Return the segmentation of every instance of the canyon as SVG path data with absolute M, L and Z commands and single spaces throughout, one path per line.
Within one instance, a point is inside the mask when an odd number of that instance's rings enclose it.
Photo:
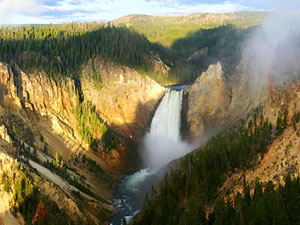
M 300 70 L 294 60 L 300 57 L 297 45 L 291 40 L 292 46 L 297 46 L 292 52 L 293 60 L 281 60 L 288 55 L 290 42 L 278 45 L 283 49 L 273 51 L 278 55 L 266 62 L 248 49 L 244 49 L 234 42 L 246 33 L 266 15 L 260 12 L 256 18 L 250 13 L 194 15 L 178 18 L 181 30 L 189 20 L 193 24 L 202 20 L 220 23 L 216 28 L 201 30 L 178 40 L 171 35 L 166 39 L 158 35 L 162 30 L 151 37 L 152 26 L 159 26 L 160 17 L 137 15 L 127 17 L 114 21 L 116 27 L 104 26 L 99 28 L 100 24 L 68 25 L 53 32 L 54 27 L 31 29 L 43 38 L 35 38 L 33 42 L 17 41 L 15 56 L 4 47 L 0 67 L 0 224 L 32 224 L 36 217 L 59 224 L 118 224 L 121 219 L 134 224 L 141 224 L 154 218 L 143 217 L 160 195 L 159 206 L 149 212 L 159 214 L 171 204 L 188 214 L 191 206 L 199 207 L 198 199 L 189 198 L 193 191 L 202 200 L 206 219 L 214 212 L 214 199 L 204 200 L 207 196 L 201 185 L 220 182 L 213 197 L 233 198 L 244 191 L 245 183 L 249 184 L 251 195 L 254 191 L 258 177 L 264 189 L 270 181 L 277 187 L 284 184 L 286 177 L 299 178 L 300 122 Z M 173 177 L 188 191 L 182 193 L 170 184 Z M 193 168 L 205 171 L 206 165 L 208 169 L 207 173 L 192 177 Z M 16 35 L 13 30 L 0 31 L 8 34 L 7 45 L 11 44 L 10 37 Z M 140 20 L 145 20 L 150 28 L 146 31 L 140 27 Z M 128 205 L 128 189 L 131 195 L 137 195 L 138 201 L 131 199 Z M 196 180 L 205 177 L 204 182 L 193 184 L 187 179 Z M 170 17 L 165 21 L 175 26 L 176 18 Z M 231 26 L 238 24 L 242 17 L 244 29 Z M 162 43 L 150 43 L 145 36 Z M 221 38 L 213 45 L 209 38 Z M 104 45 L 100 47 L 93 42 L 95 38 Z M 250 150 L 249 157 L 245 159 L 242 153 Z M 213 157 L 206 149 L 217 150 Z M 39 211 L 47 208 L 46 215 L 41 216 Z M 237 45 L 236 49 L 227 52 L 231 45 Z M 166 85 L 180 84 L 180 89 Z M 47 32 L 54 36 L 53 40 L 46 36 Z M 69 50 L 74 46 L 78 48 L 78 52 Z M 244 145 L 233 144 L 241 140 Z M 54 42 L 64 50 L 54 47 Z M 46 44 L 52 51 L 44 50 Z M 167 207 L 160 211 L 161 204 Z M 134 28 L 128 29 L 120 23 Z M 216 173 L 220 173 L 219 177 L 212 177 Z M 221 166 L 227 169 L 221 173 Z M 176 199 L 174 204 L 168 199 Z M 258 136 L 267 132 L 265 137 Z
M 104 133 L 97 130 L 93 133 L 93 139 L 98 141 L 97 147 L 92 149 L 87 141 L 80 133 L 79 120 L 76 116 L 76 111 L 79 107 L 78 94 L 73 80 L 67 79 L 59 83 L 49 78 L 42 72 L 27 74 L 20 70 L 14 72 L 8 64 L 0 63 L 0 85 L 1 121 L 2 125 L 1 134 L 1 151 L 18 158 L 18 165 L 28 171 L 38 183 L 38 188 L 57 204 L 59 208 L 63 209 L 76 220 L 79 218 L 83 220 L 97 222 L 109 217 L 113 211 L 112 204 L 113 184 L 121 174 L 135 170 L 138 165 L 138 158 L 133 147 L 144 133 L 155 108 L 164 93 L 164 88 L 157 84 L 149 78 L 140 76 L 136 71 L 126 67 L 121 67 L 97 58 L 93 63 L 93 69 L 90 63 L 82 68 L 84 74 L 96 73 L 101 74 L 101 81 L 97 82 L 87 75 L 83 76 L 81 85 L 84 101 L 94 105 L 94 108 L 88 108 L 95 121 L 105 129 L 113 129 L 109 137 L 114 139 L 118 144 L 108 145 L 102 142 Z M 85 188 L 80 190 L 60 175 L 46 168 L 49 163 L 53 163 L 59 158 L 60 163 L 67 165 L 67 172 L 73 180 L 79 180 L 90 190 L 84 193 Z M 35 153 L 37 163 L 25 158 L 31 156 L 21 156 L 21 151 L 28 151 L 29 155 Z M 79 202 L 72 195 L 79 192 L 83 199 Z M 1 165 L 5 166 L 7 161 L 3 160 Z M 93 171 L 92 165 L 100 171 Z M 84 208 L 85 213 L 78 209 Z M 1 174 L 6 174 L 4 169 Z M 20 150 L 23 146 L 26 150 Z
M 2 168 L 10 167 L 13 173 L 19 174 L 20 168 L 27 170 L 32 177 L 38 182 L 37 187 L 75 220 L 79 218 L 85 221 L 102 222 L 109 219 L 113 212 L 112 203 L 112 186 L 123 173 L 130 173 L 138 168 L 139 157 L 135 151 L 135 147 L 146 132 L 156 109 L 166 90 L 149 78 L 141 76 L 134 70 L 116 65 L 111 62 L 105 62 L 99 58 L 82 67 L 83 76 L 81 81 L 81 85 L 84 101 L 89 102 L 94 106 L 93 110 L 102 124 L 112 129 L 118 140 L 118 144 L 109 149 L 105 149 L 105 144 L 101 143 L 102 136 L 101 132 L 92 134 L 94 139 L 99 143 L 97 149 L 91 148 L 87 142 L 80 134 L 76 117 L 76 110 L 79 106 L 74 80 L 67 79 L 60 83 L 46 77 L 42 72 L 27 74 L 20 70 L 14 71 L 6 64 L 2 63 L 0 68 L 1 120 L 3 124 L 1 128 L 1 151 L 4 158 L 1 162 Z M 299 79 L 293 80 L 288 84 L 281 86 L 259 87 L 260 94 L 252 87 L 245 74 L 234 74 L 229 76 L 222 70 L 222 63 L 218 63 L 210 66 L 191 86 L 184 87 L 182 121 L 181 128 L 184 139 L 192 142 L 204 136 L 213 131 L 221 130 L 242 118 L 251 118 L 251 110 L 260 106 L 264 118 L 270 120 L 276 127 L 276 120 L 278 116 L 284 109 L 288 110 L 288 121 L 293 121 L 300 108 L 298 100 L 300 91 Z M 299 147 L 293 139 L 298 140 L 299 123 L 295 130 L 291 127 L 271 146 L 268 154 L 260 159 L 262 168 L 257 167 L 257 172 L 246 171 L 228 175 L 230 177 L 220 189 L 220 193 L 224 189 L 240 190 L 241 186 L 237 186 L 237 182 L 241 181 L 241 177 L 246 176 L 246 180 L 251 183 L 258 176 L 265 182 L 282 180 L 292 168 L 296 168 L 298 160 L 296 156 Z M 78 179 L 84 182 L 91 192 L 85 192 L 46 167 L 45 163 L 50 161 L 57 162 L 57 155 L 60 155 L 59 162 L 67 164 L 67 172 L 74 180 Z M 20 145 L 25 147 L 32 154 L 36 154 L 38 163 L 20 155 Z M 92 160 L 101 167 L 101 172 L 91 172 L 86 160 Z M 288 152 L 274 153 L 275 149 L 283 149 L 288 143 L 292 143 Z M 273 157 L 282 158 L 283 163 L 279 172 Z M 14 198 L 10 195 L 3 195 L 3 199 L 11 204 Z M 101 74 L 101 81 L 93 80 L 91 73 Z M 80 193 L 81 201 L 77 199 L 74 193 Z M 285 163 L 290 156 L 293 160 Z M 19 158 L 16 162 L 13 157 Z M 20 213 L 16 219 L 21 218 Z M 3 214 L 2 220 L 6 220 Z M 7 176 L 6 170 L 2 169 Z

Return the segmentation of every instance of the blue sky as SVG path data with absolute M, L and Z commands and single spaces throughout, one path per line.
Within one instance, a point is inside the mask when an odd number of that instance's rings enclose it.
M 134 14 L 167 15 L 184 15 L 193 13 L 210 12 L 218 13 L 239 11 L 260 10 L 271 10 L 284 8 L 296 10 L 300 10 L 300 0 L 214 0 L 0 0 L 0 24 L 5 24 L 60 23 L 75 21 L 81 22 L 88 21 L 109 21 L 125 15 Z

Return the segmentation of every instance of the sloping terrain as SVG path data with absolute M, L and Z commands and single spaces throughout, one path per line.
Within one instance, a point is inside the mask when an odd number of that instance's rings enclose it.
M 286 119 L 288 122 L 288 126 L 268 147 L 268 151 L 266 154 L 258 156 L 258 161 L 255 167 L 236 173 L 230 174 L 229 177 L 220 189 L 220 191 L 229 190 L 234 194 L 243 190 L 243 183 L 245 178 L 246 183 L 250 184 L 250 187 L 253 188 L 257 177 L 265 186 L 270 180 L 277 186 L 284 183 L 285 178 L 289 175 L 292 175 L 298 177 L 299 170 L 300 130 L 300 123 L 299 125 L 300 115 L 299 113 L 300 109 L 299 101 L 300 93 L 300 79 L 292 81 L 287 85 L 279 87 L 270 87 L 268 95 L 264 106 L 262 112 L 264 118 L 272 122 L 274 127 L 280 126 L 279 117 L 284 121 L 284 116 L 281 112 L 286 112 Z
M 184 38 L 201 29 L 210 29 L 225 25 L 231 24 L 236 26 L 246 28 L 255 25 L 260 24 L 263 19 L 267 14 L 263 12 L 239 12 L 235 13 L 231 13 L 217 14 L 210 13 L 196 14 L 184 16 L 161 16 L 139 15 L 131 15 L 119 18 L 111 22 L 114 24 L 123 24 L 134 29 L 143 34 L 152 42 L 157 42 L 169 47 L 173 45 L 175 41 Z
M 299 103 L 300 89 L 299 70 L 291 77 L 284 82 L 276 77 L 269 75 L 267 84 L 262 79 L 259 84 L 247 74 L 238 74 L 241 64 L 237 69 L 237 73 L 230 76 L 223 72 L 221 62 L 213 65 L 191 86 L 185 89 L 186 104 L 184 108 L 185 129 L 189 133 L 185 136 L 195 140 L 211 133 L 219 132 L 202 146 L 178 161 L 162 181 L 158 191 L 154 189 L 151 194 L 151 200 L 146 197 L 142 212 L 136 217 L 135 224 L 207 224 L 222 220 L 218 210 L 239 210 L 234 207 L 234 201 L 244 194 L 245 186 L 249 185 L 249 192 L 255 196 L 260 184 L 263 189 L 268 186 L 270 191 L 270 186 L 284 188 L 286 179 L 290 182 L 297 184 L 298 180 L 290 181 L 289 177 L 297 178 L 299 171 L 299 145 L 300 107 Z M 219 205 L 222 198 L 227 208 Z M 254 212 L 246 211 L 247 215 Z M 292 221 L 292 217 L 287 218 Z
M 157 103 L 164 93 L 164 89 L 149 78 L 143 77 L 134 70 L 107 63 L 99 58 L 92 69 L 84 65 L 81 85 L 84 101 L 80 102 L 79 97 L 74 80 L 66 78 L 59 83 L 50 78 L 44 72 L 27 74 L 20 70 L 15 71 L 8 65 L 2 63 L 0 67 L 1 76 L 0 83 L 1 124 L 3 124 L 1 143 L 5 144 L 9 140 L 10 145 L 8 149 L 4 148 L 0 151 L 8 157 L 13 157 L 17 160 L 15 164 L 30 177 L 33 183 L 38 182 L 39 193 L 31 205 L 32 209 L 36 208 L 39 200 L 47 196 L 47 200 L 56 202 L 57 206 L 64 209 L 70 216 L 70 220 L 75 222 L 82 221 L 100 224 L 108 222 L 113 210 L 111 201 L 113 192 L 112 186 L 120 174 L 135 170 L 138 165 L 137 156 L 134 149 L 132 135 L 138 136 L 144 133 Z M 18 205 L 23 204 L 17 199 L 18 204 L 11 208 L 22 213 L 26 222 L 33 217 L 33 212 L 24 214 Z M 10 183 L 8 188 L 14 193 L 15 186 L 20 182 L 17 178 L 14 183 Z M 95 80 L 90 73 L 102 74 L 103 81 Z M 124 107 L 130 107 L 123 109 L 120 104 L 124 101 Z M 124 88 L 124 83 L 128 83 L 129 87 Z M 2 181 L 3 188 L 8 184 Z M 3 189 L 5 198 L 7 192 Z M 29 195 L 24 199 L 31 199 Z
M 122 18 L 113 22 L 119 26 L 93 24 L 75 25 L 62 25 L 24 29 L 20 27 L 9 29 L 1 28 L 0 83 L 0 196 L 5 203 L 0 208 L 0 224 L 10 220 L 12 224 L 32 224 L 33 219 L 45 224 L 49 221 L 54 224 L 109 224 L 113 211 L 112 201 L 114 185 L 120 176 L 138 170 L 140 159 L 135 150 L 140 138 L 144 135 L 159 102 L 166 90 L 150 78 L 165 84 L 192 81 L 196 81 L 184 91 L 183 122 L 182 131 L 186 140 L 195 141 L 210 133 L 218 133 L 215 137 L 192 153 L 176 162 L 177 167 L 168 174 L 161 183 L 159 191 L 154 189 L 150 199 L 146 197 L 143 209 L 134 224 L 198 224 L 201 219 L 208 223 L 209 216 L 214 217 L 214 204 L 222 197 L 233 199 L 237 193 L 244 191 L 246 182 L 253 193 L 257 186 L 256 177 L 260 178 L 264 188 L 270 180 L 276 186 L 281 185 L 288 175 L 298 176 L 299 125 L 300 95 L 299 71 L 293 71 L 293 79 L 287 79 L 285 83 L 276 80 L 272 73 L 268 74 L 269 82 L 252 82 L 251 75 L 243 70 L 249 64 L 241 60 L 242 54 L 241 43 L 266 14 L 247 12 L 247 13 L 191 15 L 184 17 L 156 17 L 137 15 Z M 167 46 L 152 43 L 140 34 L 144 34 L 151 40 Z M 45 209 L 47 214 L 39 214 Z

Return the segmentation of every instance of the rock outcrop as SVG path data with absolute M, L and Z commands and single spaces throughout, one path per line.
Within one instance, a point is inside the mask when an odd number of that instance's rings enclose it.
M 220 63 L 215 65 L 211 65 L 206 72 L 202 73 L 202 75 L 196 80 L 192 86 L 185 90 L 185 96 L 189 97 L 184 99 L 188 101 L 187 118 L 189 133 L 192 138 L 200 137 L 209 127 L 207 126 L 213 127 L 217 124 L 221 122 L 225 115 L 231 102 L 231 90 L 229 85 L 225 77 Z
M 12 69 L 9 65 L 0 62 L 0 150 L 10 157 L 20 159 L 15 163 L 19 166 L 27 164 L 24 168 L 39 185 L 40 191 L 68 213 L 74 221 L 78 218 L 84 221 L 99 224 L 106 224 L 113 210 L 112 203 L 112 186 L 114 181 L 124 172 L 132 170 L 136 167 L 134 163 L 136 155 L 125 138 L 135 140 L 144 133 L 160 99 L 164 94 L 164 88 L 150 79 L 127 67 L 123 67 L 100 59 L 97 59 L 82 67 L 82 75 L 77 82 L 70 78 L 64 78 L 59 81 L 50 78 L 42 71 L 35 72 L 28 74 L 17 68 Z M 101 134 L 92 134 L 98 144 L 92 148 L 84 136 L 86 131 L 79 128 L 80 124 L 78 117 L 82 116 L 85 112 L 84 119 L 92 121 L 90 116 L 101 124 L 106 123 Z M 106 140 L 101 139 L 107 130 L 112 128 L 122 136 L 110 132 Z M 80 96 L 84 100 L 84 104 L 79 103 Z M 91 107 L 82 111 L 87 104 Z M 86 125 L 83 129 L 92 129 Z M 110 143 L 114 138 L 114 144 Z M 85 210 L 79 210 L 80 206 Z
M 295 78 L 294 80 L 286 81 L 286 84 L 280 85 L 279 86 L 270 84 L 267 96 L 264 107 L 263 106 L 264 112 L 263 110 L 264 117 L 271 121 L 273 125 L 276 125 L 277 118 L 279 117 L 280 113 L 282 114 L 286 109 L 287 113 L 287 120 L 289 121 L 293 120 L 295 115 L 300 109 L 300 79 Z
M 117 65 L 111 62 L 105 62 L 100 59 L 95 59 L 83 67 L 82 89 L 85 99 L 92 102 L 100 113 L 101 117 L 114 129 L 124 136 L 133 138 L 137 140 L 143 135 L 151 119 L 157 105 L 159 101 L 165 93 L 165 89 L 148 77 L 139 75 L 136 71 L 127 67 Z M 91 72 L 97 74 L 98 79 L 94 79 L 90 76 Z
M 202 73 L 196 80 L 192 86 L 185 88 L 184 93 L 183 121 L 186 121 L 183 125 L 183 133 L 185 138 L 192 140 L 199 138 L 204 135 L 205 132 L 211 132 L 217 130 L 238 119 L 245 115 L 250 110 L 258 106 L 266 97 L 267 90 L 262 84 L 256 85 L 250 81 L 250 77 L 238 70 L 238 68 L 236 74 L 228 75 L 223 71 L 220 61 L 219 63 L 209 66 L 207 71 Z
M 268 147 L 268 151 L 263 155 L 259 156 L 255 167 L 236 172 L 232 174 L 228 174 L 228 178 L 219 190 L 220 192 L 224 193 L 228 189 L 232 191 L 232 195 L 238 192 L 242 193 L 243 189 L 243 180 L 245 180 L 250 186 L 253 191 L 257 177 L 265 185 L 271 180 L 276 186 L 280 184 L 284 185 L 285 178 L 289 175 L 299 177 L 300 165 L 300 124 L 299 120 L 300 116 L 300 104 L 299 100 L 300 96 L 300 78 L 294 80 L 288 81 L 286 85 L 281 85 L 277 86 L 270 84 L 268 94 L 260 109 L 264 120 L 268 120 L 272 123 L 274 128 L 278 125 L 276 124 L 278 117 L 286 111 L 287 113 L 287 127 L 281 135 L 275 139 L 273 141 Z

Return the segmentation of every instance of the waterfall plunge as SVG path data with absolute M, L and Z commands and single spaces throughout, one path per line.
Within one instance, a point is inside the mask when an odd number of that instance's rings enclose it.
M 129 224 L 134 216 L 142 206 L 143 200 L 146 193 L 151 191 L 151 186 L 160 180 L 163 174 L 158 174 L 159 169 L 166 165 L 171 161 L 184 155 L 194 148 L 181 140 L 180 134 L 181 114 L 183 90 L 177 90 L 167 89 L 165 95 L 156 111 L 152 121 L 150 129 L 144 138 L 141 148 L 144 164 L 147 169 L 143 169 L 129 176 L 124 177 L 118 188 L 118 194 L 114 201 L 117 212 L 111 224 L 121 225 L 124 217 Z
M 171 161 L 184 155 L 189 151 L 191 147 L 188 144 L 181 141 L 180 133 L 181 117 L 182 102 L 183 90 L 177 90 L 167 89 L 166 93 L 161 102 L 153 117 L 151 125 L 150 130 L 146 135 L 144 139 L 144 152 L 143 157 L 145 166 L 151 169 L 158 169 L 164 166 Z
M 177 91 L 175 90 L 167 89 L 164 97 L 163 98 L 161 103 L 156 111 L 151 124 L 149 135 L 156 137 L 164 137 L 177 142 L 180 141 L 180 128 L 181 120 L 182 98 L 183 90 Z

